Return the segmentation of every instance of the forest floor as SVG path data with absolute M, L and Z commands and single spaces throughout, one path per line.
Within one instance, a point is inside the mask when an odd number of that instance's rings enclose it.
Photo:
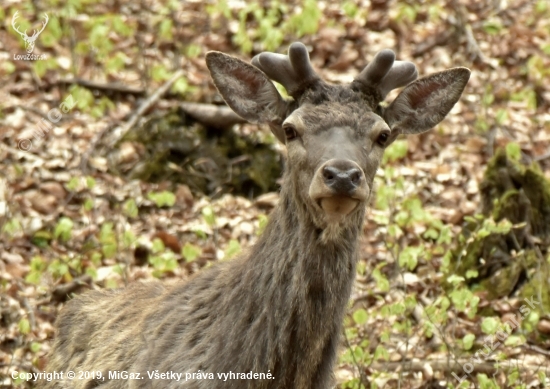
M 184 280 L 214 262 L 227 259 L 254 243 L 278 197 L 276 190 L 257 196 L 237 196 L 213 179 L 207 193 L 170 178 L 135 180 L 124 173 L 152 158 L 142 143 L 121 139 L 124 132 L 178 108 L 183 101 L 221 104 L 203 59 L 206 51 L 217 50 L 248 60 L 261 50 L 284 52 L 290 43 L 299 39 L 311 49 L 311 62 L 325 80 L 336 83 L 351 82 L 379 49 L 392 48 L 399 59 L 413 61 L 421 76 L 456 66 L 466 66 L 473 72 L 463 95 L 446 119 L 431 132 L 406 139 L 387 161 L 376 178 L 380 190 L 392 187 L 392 178 L 404 177 L 403 197 L 420 200 L 420 208 L 445 225 L 456 239 L 466 218 L 480 212 L 480 185 L 488 162 L 497 149 L 512 143 L 520 146 L 522 163 L 538 163 L 545 176 L 550 178 L 550 2 L 523 0 L 483 2 L 472 0 L 436 0 L 432 2 L 351 0 L 341 3 L 284 0 L 280 2 L 255 2 L 147 1 L 125 5 L 109 1 L 62 6 L 47 2 L 13 2 L 0 5 L 0 122 L 0 387 L 35 387 L 11 378 L 13 372 L 43 372 L 54 335 L 54 322 L 68 295 L 92 288 L 112 288 L 155 277 L 170 281 Z M 485 338 L 480 314 L 471 317 L 449 310 L 445 323 L 437 326 L 444 345 L 435 345 L 418 318 L 407 320 L 408 329 L 399 328 L 403 315 L 380 315 L 380 308 L 413 293 L 425 308 L 445 295 L 440 264 L 444 255 L 427 240 L 422 247 L 431 253 L 429 257 L 420 252 L 413 269 L 399 270 L 387 237 L 392 231 L 388 223 L 399 213 L 399 203 L 385 204 L 375 195 L 366 218 L 360 254 L 360 271 L 352 297 L 350 315 L 346 320 L 347 336 L 335 375 L 341 388 L 368 386 L 403 388 L 459 386 L 459 378 L 465 376 L 464 386 L 490 387 L 479 374 L 485 374 L 501 387 L 543 387 L 550 374 L 550 311 L 539 315 L 535 324 L 539 336 L 531 337 L 516 329 L 520 342 L 500 346 L 501 366 L 490 358 L 470 365 L 464 335 L 474 334 L 479 348 Z M 479 308 L 488 307 L 503 321 L 516 313 L 523 301 L 514 293 L 494 300 L 479 291 Z M 33 61 L 16 59 L 25 53 L 21 36 L 11 25 L 16 10 L 21 31 L 41 28 L 44 12 L 50 16 L 33 52 L 46 58 Z M 246 123 L 222 130 L 268 143 L 277 153 L 282 152 L 266 128 Z M 419 220 L 395 241 L 403 247 L 417 242 L 430 227 Z M 200 161 L 187 161 L 200 173 L 207 175 L 222 170 L 208 155 Z M 169 163 L 172 177 L 183 168 Z M 379 273 L 391 287 L 381 289 Z M 163 85 L 171 89 L 152 98 Z M 206 159 L 210 169 L 200 170 Z M 187 118 L 190 127 L 199 125 Z

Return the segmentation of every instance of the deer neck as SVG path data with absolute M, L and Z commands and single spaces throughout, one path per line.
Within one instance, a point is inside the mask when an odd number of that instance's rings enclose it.
M 305 379 L 310 379 L 317 374 L 321 366 L 328 367 L 333 361 L 341 330 L 341 324 L 350 295 L 356 267 L 358 238 L 362 229 L 364 210 L 358 210 L 353 223 L 348 223 L 341 232 L 343 238 L 333 242 L 321 243 L 321 233 L 314 223 L 295 194 L 284 187 L 277 208 L 273 211 L 266 229 L 253 249 L 249 258 L 244 264 L 245 284 L 252 283 L 256 287 L 246 287 L 247 291 L 257 291 L 257 295 L 248 300 L 255 306 L 251 310 L 262 309 L 271 319 L 266 320 L 267 327 L 262 329 L 262 336 L 268 336 L 268 344 L 277 344 L 279 349 L 268 351 L 270 364 L 280 374 L 290 379 L 298 368 Z

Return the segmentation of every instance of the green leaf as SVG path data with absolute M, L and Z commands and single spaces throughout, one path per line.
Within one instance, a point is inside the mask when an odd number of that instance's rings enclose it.
M 71 237 L 72 229 L 74 224 L 73 224 L 72 220 L 66 217 L 61 217 L 54 231 L 54 237 L 55 239 L 59 238 L 62 242 L 67 242 Z
M 354 2 L 350 1 L 346 1 L 342 6 L 342 10 L 343 10 L 347 17 L 352 18 L 356 15 L 358 11 L 358 7 L 357 6 Z
M 225 256 L 223 257 L 227 259 L 234 256 L 240 252 L 241 251 L 241 247 L 238 241 L 232 238 L 229 242 L 227 247 L 225 251 Z
M 121 16 L 117 15 L 112 17 L 111 22 L 112 27 L 115 32 L 125 37 L 129 37 L 130 36 L 134 33 L 135 29 L 129 22 L 128 20 L 124 20 Z
M 463 342 L 463 346 L 465 350 L 470 350 L 472 347 L 474 343 L 475 339 L 475 335 L 474 335 L 470 333 L 466 335 L 465 335 L 462 340 Z
M 372 273 L 372 277 L 375 279 L 377 287 L 382 291 L 389 291 L 390 287 L 390 284 L 388 280 L 381 272 L 378 266 L 374 269 Z
M 389 353 L 386 348 L 385 349 L 382 345 L 378 345 L 374 353 L 374 359 L 377 360 L 381 359 L 387 361 L 389 361 Z
M 184 55 L 188 58 L 198 58 L 202 51 L 201 46 L 200 46 L 196 44 L 190 44 L 185 47 L 184 51 Z
M 415 246 L 407 246 L 400 252 L 398 262 L 401 267 L 405 267 L 412 271 L 416 268 L 418 261 L 418 257 L 424 250 L 424 246 L 413 247 Z
M 30 324 L 28 320 L 29 319 L 24 318 L 20 320 L 18 324 L 20 334 L 26 334 L 30 333 Z
M 212 227 L 216 224 L 216 220 L 213 209 L 209 206 L 207 206 L 203 208 L 201 212 L 206 223 L 211 227 Z
M 506 338 L 504 343 L 506 346 L 515 347 L 519 346 L 524 345 L 526 341 L 524 337 L 523 336 L 511 335 Z
M 506 145 L 506 153 L 509 158 L 515 161 L 519 161 L 521 158 L 521 148 L 519 144 L 515 142 L 511 142 Z
M 189 85 L 187 79 L 184 77 L 180 77 L 173 85 L 171 89 L 172 93 L 177 93 L 181 95 L 185 95 L 189 90 Z
M 43 248 L 48 247 L 49 243 L 52 238 L 52 234 L 49 231 L 39 230 L 33 236 L 31 240 L 32 243 L 38 247 Z
M 31 343 L 29 347 L 31 351 L 31 352 L 36 353 L 41 350 L 41 344 L 37 342 L 31 342 Z
M 99 240 L 100 240 L 102 252 L 105 258 L 111 258 L 115 256 L 117 252 L 117 247 L 118 247 L 116 234 L 113 229 L 113 223 L 109 222 L 105 222 L 101 227 Z
M 124 69 L 126 62 L 128 58 L 122 52 L 118 52 L 120 53 L 117 53 L 112 57 L 108 59 L 105 65 L 105 68 L 108 74 L 115 74 L 123 69 Z
M 547 0 L 538 0 L 535 7 L 535 11 L 540 14 L 544 14 L 548 9 L 548 4 Z
M 80 178 L 76 177 L 72 177 L 68 183 L 66 184 L 66 188 L 70 191 L 75 191 L 79 188 L 80 182 Z
M 92 177 L 90 176 L 86 176 L 86 185 L 88 189 L 92 189 L 94 188 L 96 184 L 96 180 Z
M 123 205 L 123 210 L 124 214 L 128 216 L 128 217 L 135 218 L 138 216 L 139 211 L 136 203 L 134 199 L 128 199 Z
M 393 162 L 399 160 L 403 158 L 407 155 L 408 151 L 408 140 L 395 140 L 391 145 L 387 147 L 384 153 L 383 161 L 382 163 L 384 164 L 388 162 Z
M 186 261 L 187 262 L 191 262 L 193 261 L 200 256 L 202 252 L 201 248 L 192 244 L 188 242 L 186 242 L 186 243 L 182 249 L 182 255 Z
M 501 126 L 505 123 L 508 118 L 507 110 L 503 109 L 499 109 L 496 114 L 495 118 L 497 125 Z
M 172 32 L 173 24 L 171 19 L 165 18 L 167 19 L 162 19 L 162 20 L 159 26 L 158 37 L 162 40 L 167 41 L 171 41 L 173 40 L 173 36 Z
M 162 240 L 158 238 L 155 238 L 152 243 L 152 245 L 151 252 L 155 254 L 163 252 L 165 250 L 165 246 Z
M 47 269 L 54 277 L 58 278 L 63 276 L 68 273 L 69 269 L 68 265 L 63 261 L 59 259 L 56 259 L 50 263 Z
M 159 208 L 164 206 L 171 207 L 175 204 L 175 202 L 176 198 L 174 194 L 168 191 L 163 191 L 161 192 L 152 192 L 147 195 L 147 197 L 155 203 Z
M 149 257 L 149 261 L 155 270 L 153 272 L 153 276 L 158 277 L 162 276 L 162 274 L 175 270 L 178 266 L 177 260 L 176 260 L 174 255 L 171 251 L 167 251 L 157 255 Z
M 39 284 L 42 278 L 43 272 L 40 272 L 35 270 L 31 270 L 25 277 L 25 281 L 28 283 L 32 284 L 37 285 Z
M 207 237 L 207 235 L 205 231 L 201 229 L 197 228 L 196 228 L 192 231 L 201 239 L 206 239 Z
M 261 214 L 258 216 L 259 226 L 257 233 L 258 236 L 262 234 L 266 227 L 269 219 L 267 218 L 269 217 L 264 214 Z
M 465 274 L 466 279 L 469 279 L 478 277 L 478 271 L 476 270 L 467 270 Z
M 354 320 L 356 324 L 361 325 L 365 324 L 367 322 L 368 318 L 368 314 L 365 309 L 360 308 L 353 313 L 353 320 Z
M 481 324 L 481 330 L 486 334 L 490 335 L 495 334 L 497 330 L 500 323 L 500 321 L 493 317 L 486 317 L 488 318 L 484 318 Z
M 86 199 L 83 205 L 84 210 L 87 211 L 92 211 L 90 210 L 94 209 L 94 201 L 95 200 L 87 198 L 89 199 Z
M 4 62 L 0 64 L 1 68 L 1 70 L 2 68 L 7 75 L 12 74 L 16 69 L 16 67 L 12 61 L 6 60 Z
M 52 58 L 47 58 L 49 59 L 34 61 L 34 62 L 32 66 L 36 74 L 39 78 L 41 78 L 45 75 L 48 70 L 54 70 L 59 68 L 59 66 L 56 60 Z
M 171 74 L 164 65 L 158 64 L 157 64 L 152 67 L 151 76 L 154 81 L 158 82 L 162 82 L 168 80 L 171 76 Z
M 447 282 L 455 286 L 463 282 L 464 282 L 465 279 L 463 277 L 456 275 L 452 274 L 447 278 Z
M 494 18 L 488 20 L 483 23 L 483 28 L 488 34 L 492 35 L 496 35 L 500 33 L 503 28 L 502 24 L 499 19 Z

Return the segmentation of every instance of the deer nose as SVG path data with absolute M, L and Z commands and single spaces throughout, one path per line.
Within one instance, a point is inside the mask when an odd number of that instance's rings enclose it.
M 361 184 L 362 177 L 362 173 L 360 169 L 350 164 L 344 162 L 344 163 L 333 164 L 325 166 L 322 171 L 324 182 L 334 193 L 336 195 L 351 196 Z

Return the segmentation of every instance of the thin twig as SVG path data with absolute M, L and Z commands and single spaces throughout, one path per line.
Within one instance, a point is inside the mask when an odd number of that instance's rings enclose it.
M 123 138 L 126 134 L 138 121 L 151 106 L 157 102 L 179 78 L 183 76 L 184 72 L 181 68 L 167 81 L 160 87 L 148 98 L 141 104 L 131 118 L 123 126 L 116 128 L 108 141 L 109 148 L 110 147 L 114 146 L 119 140 Z
M 18 158 L 26 158 L 34 162 L 39 162 L 43 164 L 45 163 L 45 160 L 31 153 L 26 151 L 22 151 L 15 148 L 10 147 L 0 142 L 0 148 L 1 148 L 10 153 L 14 155 Z

